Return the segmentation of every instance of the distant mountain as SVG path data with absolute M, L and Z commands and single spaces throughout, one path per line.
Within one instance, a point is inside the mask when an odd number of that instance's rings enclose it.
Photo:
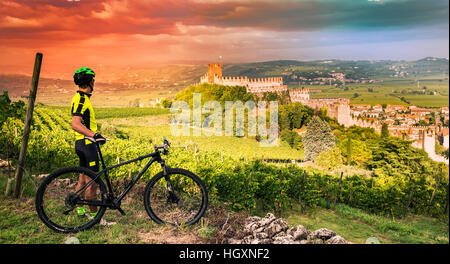
M 359 61 L 329 60 L 303 61 L 286 60 L 280 61 L 272 61 L 253 63 L 224 65 L 224 75 L 229 76 L 243 76 L 254 77 L 277 76 L 284 76 L 293 74 L 302 76 L 302 73 L 319 71 L 324 72 L 341 72 L 347 74 L 354 74 L 370 78 L 405 77 L 415 77 L 435 75 L 449 75 L 449 62 L 448 58 L 438 58 L 428 57 L 423 59 L 415 61 L 399 61 L 383 60 L 371 61 L 365 60 Z
M 294 76 L 305 76 L 315 73 L 319 74 L 342 73 L 355 78 L 362 78 L 373 79 L 433 76 L 449 76 L 449 58 L 441 58 L 427 57 L 416 61 L 401 61 L 381 60 L 371 61 L 367 60 L 355 61 L 334 60 L 336 59 L 309 61 L 283 60 L 235 64 L 223 64 L 223 76 L 246 76 L 250 78 L 274 77 L 281 76 L 288 82 Z M 96 70 L 98 77 L 96 88 L 100 90 L 146 90 L 179 91 L 192 84 L 198 83 L 201 76 L 207 72 L 207 63 L 200 65 L 177 64 L 144 68 L 116 68 L 100 67 Z M 8 90 L 11 96 L 21 96 L 28 93 L 31 77 L 23 75 L 0 75 L 0 90 Z M 62 93 L 76 89 L 72 80 L 41 78 L 39 82 L 40 90 L 49 93 L 55 92 Z

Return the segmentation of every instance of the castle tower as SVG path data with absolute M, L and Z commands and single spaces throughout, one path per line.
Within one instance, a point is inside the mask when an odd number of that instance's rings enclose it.
M 219 79 L 223 78 L 222 77 L 222 64 L 220 63 L 209 63 L 208 66 L 208 83 L 214 83 L 214 77 L 216 74 Z

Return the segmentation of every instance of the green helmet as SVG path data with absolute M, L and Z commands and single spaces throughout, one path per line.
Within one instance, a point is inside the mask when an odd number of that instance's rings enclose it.
M 74 79 L 75 84 L 79 86 L 88 85 L 95 76 L 95 73 L 91 68 L 87 67 L 81 67 L 80 69 L 76 70 L 73 77 Z

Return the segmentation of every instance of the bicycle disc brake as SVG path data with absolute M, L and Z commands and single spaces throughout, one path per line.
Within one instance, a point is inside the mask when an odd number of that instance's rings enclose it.
M 74 193 L 70 193 L 66 198 L 65 201 L 65 205 L 70 208 L 62 213 L 65 215 L 66 215 L 72 211 L 76 208 L 77 201 L 81 200 L 80 199 L 80 196 L 78 194 Z

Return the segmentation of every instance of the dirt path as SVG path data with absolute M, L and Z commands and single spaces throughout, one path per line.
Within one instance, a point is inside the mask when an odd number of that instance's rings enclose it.
M 140 242 L 144 243 L 155 244 L 201 244 L 210 243 L 205 239 L 201 238 L 200 236 L 195 234 L 194 231 L 186 231 L 180 228 L 169 226 L 163 226 L 155 228 L 150 232 L 146 233 L 139 233 Z

